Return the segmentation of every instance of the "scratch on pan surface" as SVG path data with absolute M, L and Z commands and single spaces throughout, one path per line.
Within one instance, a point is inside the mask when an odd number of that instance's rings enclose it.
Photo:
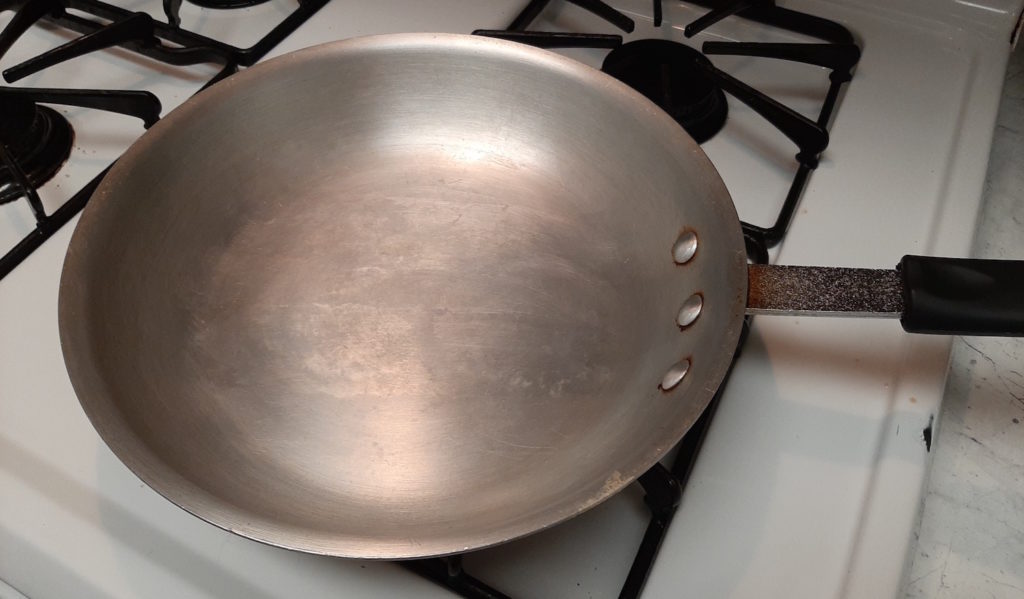
M 621 473 L 617 469 L 607 478 L 602 488 L 602 494 L 613 492 L 617 490 L 626 482 Z

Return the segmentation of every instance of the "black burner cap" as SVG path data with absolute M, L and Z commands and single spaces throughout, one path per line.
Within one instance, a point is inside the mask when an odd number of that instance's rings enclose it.
M 268 1 L 269 0 L 186 0 L 195 5 L 212 9 L 235 9 L 258 5 Z
M 73 130 L 67 120 L 54 110 L 25 100 L 0 99 L 0 138 L 12 154 L 15 162 L 25 174 L 30 185 L 39 187 L 55 175 L 69 156 L 73 143 Z M 22 197 L 24 191 L 16 183 L 16 177 L 0 159 L 0 205 Z
M 622 45 L 610 52 L 604 60 L 602 70 L 632 87 L 657 104 L 678 122 L 698 143 L 702 143 L 716 134 L 724 124 L 727 113 L 727 104 L 723 91 L 703 72 L 695 65 L 695 61 L 710 62 L 703 54 L 683 44 L 667 40 L 650 39 L 630 42 Z

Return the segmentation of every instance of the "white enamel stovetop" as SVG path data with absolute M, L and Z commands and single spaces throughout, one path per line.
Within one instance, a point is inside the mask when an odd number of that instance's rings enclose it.
M 892 597 L 900 592 L 929 462 L 922 433 L 939 409 L 950 346 L 950 339 L 906 336 L 896 322 L 759 318 L 734 374 L 646 588 L 645 597 Z M 0 579 L 0 595 L 39 597 L 444 597 L 450 594 L 392 564 L 340 560 L 288 552 L 239 538 L 192 518 L 144 486 L 103 445 L 80 410 L 65 373 L 57 336 L 56 303 L 60 269 L 73 222 L 0 283 Z M 904 253 L 966 255 L 970 248 L 1011 31 L 1021 8 L 1021 0 L 803 2 L 779 3 L 838 21 L 853 30 L 864 55 L 836 113 L 829 147 L 808 186 L 791 233 L 772 258 L 779 263 L 892 267 Z M 634 487 L 574 521 L 519 542 L 466 557 L 467 569 L 507 593 L 525 597 L 615 597 L 646 521 Z M 405 31 L 452 31 L 504 27 L 525 2 L 449 0 L 379 3 L 335 0 L 271 54 L 363 34 Z M 730 118 L 723 132 L 704 146 L 729 187 L 743 219 L 768 225 L 792 176 L 794 147 L 753 113 L 732 100 Z M 149 89 L 160 95 L 166 112 L 185 99 L 213 73 L 209 68 L 170 69 L 116 51 L 81 58 L 18 83 L 27 86 Z M 51 207 L 77 189 L 124 150 L 142 130 L 132 119 L 67 109 L 78 136 L 70 164 L 40 192 Z M 815 115 L 827 74 L 815 68 L 755 59 L 715 57 L 715 64 L 806 114 Z M 682 37 L 680 29 L 703 9 L 666 1 L 666 26 L 652 28 L 649 1 L 612 1 L 638 21 L 631 37 Z M 185 4 L 183 22 L 201 32 L 249 41 L 258 29 L 228 14 L 200 10 Z M 729 18 L 694 40 L 786 41 L 797 38 Z M 555 1 L 536 28 L 614 32 L 579 9 Z M 16 44 L 0 66 L 4 68 L 67 39 L 54 28 L 34 28 Z M 20 207 L 0 210 L 1 248 L 28 227 Z M 257 20 L 291 10 L 290 0 L 274 0 L 244 13 Z M 577 50 L 566 53 L 596 66 L 604 53 Z M 157 2 L 139 0 L 131 7 L 160 15 Z

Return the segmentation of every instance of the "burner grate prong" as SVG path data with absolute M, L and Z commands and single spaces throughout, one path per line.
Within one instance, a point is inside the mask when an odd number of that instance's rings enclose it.
M 146 43 L 155 43 L 156 41 L 152 34 L 152 18 L 143 13 L 137 13 L 121 21 L 115 22 L 96 31 L 78 38 L 5 70 L 3 74 L 6 81 L 11 83 L 49 67 L 100 49 L 111 47 L 130 40 Z
M 829 139 L 827 131 L 820 125 L 781 103 L 709 64 L 699 61 L 694 61 L 699 68 L 716 80 L 720 87 L 744 103 L 767 120 L 798 146 L 799 151 L 796 157 L 799 163 L 812 169 L 817 166 L 818 156 L 827 147 Z
M 690 38 L 725 18 L 747 9 L 757 4 L 775 4 L 772 2 L 766 2 L 762 0 L 731 0 L 722 5 L 711 10 L 684 27 L 684 35 L 688 38 Z
M 600 0 L 566 0 L 569 2 L 594 14 L 627 33 L 632 32 L 635 28 L 635 23 L 632 19 Z M 531 0 L 515 18 L 507 28 L 508 31 L 526 31 L 546 7 L 550 4 L 551 0 Z
M 463 571 L 461 554 L 448 557 L 411 560 L 399 562 L 402 567 L 418 575 L 434 582 L 459 594 L 460 596 L 473 599 L 510 599 L 507 595 L 487 585 Z
M 147 13 L 135 13 L 123 19 L 110 24 L 5 70 L 3 74 L 6 81 L 11 83 L 47 68 L 66 61 L 101 49 L 122 45 L 134 48 L 149 48 L 159 54 L 164 62 L 177 65 L 187 65 L 208 62 L 227 62 L 226 57 L 214 48 L 202 47 L 193 47 L 173 48 L 164 46 L 156 36 L 154 20 Z
M 180 27 L 181 22 L 180 15 L 180 11 L 182 0 L 163 0 L 162 6 L 169 25 L 173 27 Z
M 34 103 L 56 104 L 96 109 L 137 117 L 144 122 L 144 128 L 149 128 L 159 120 L 162 107 L 158 98 L 152 93 L 145 91 L 87 89 L 14 88 L 4 87 L 0 89 L 0 99 L 7 98 L 20 99 Z
M 23 34 L 35 23 L 44 16 L 48 14 L 55 14 L 63 12 L 63 7 L 59 4 L 59 0 L 28 0 L 19 6 L 16 2 L 6 6 L 0 6 L 0 10 L 5 8 L 10 9 L 17 7 L 16 13 L 6 27 L 0 33 L 0 57 L 4 56 L 17 39 Z
M 41 226 L 46 222 L 46 217 L 45 210 L 34 186 L 32 186 L 25 172 L 17 163 L 11 150 L 6 143 L 0 141 L 0 154 L 1 162 L 13 179 L 16 186 L 27 200 L 37 224 L 37 228 Z
M 836 83 L 842 83 L 852 80 L 852 69 L 860 59 L 860 48 L 852 43 L 835 44 L 795 43 L 761 43 L 739 42 L 721 42 L 709 41 L 702 44 L 702 51 L 708 55 L 734 55 L 773 58 L 825 67 L 831 69 L 830 80 Z

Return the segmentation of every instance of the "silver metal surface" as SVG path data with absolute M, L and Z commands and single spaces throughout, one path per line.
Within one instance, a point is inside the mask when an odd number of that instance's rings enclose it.
M 689 371 L 691 365 L 690 360 L 684 359 L 672 366 L 664 375 L 659 386 L 663 391 L 671 391 L 680 384 Z
M 682 232 L 673 246 L 672 253 L 674 261 L 678 264 L 684 264 L 690 261 L 696 253 L 698 244 L 698 239 L 696 233 L 690 229 Z
M 804 316 L 892 317 L 898 318 L 903 310 L 903 292 L 900 274 L 895 270 L 850 268 L 763 265 L 749 265 L 747 314 L 799 315 Z
M 684 328 L 688 327 L 694 323 L 700 315 L 703 305 L 703 297 L 698 293 L 692 295 L 684 302 L 677 315 L 676 320 L 677 325 Z
M 116 163 L 85 210 L 69 247 L 61 282 L 60 331 L 67 367 L 83 408 L 106 443 L 139 477 L 173 502 L 220 527 L 272 544 L 315 553 L 372 558 L 407 558 L 452 553 L 499 543 L 555 524 L 595 505 L 628 484 L 671 449 L 705 407 L 724 374 L 739 334 L 746 297 L 746 260 L 738 220 L 723 183 L 698 146 L 663 111 L 612 78 L 569 59 L 518 44 L 468 36 L 418 34 L 358 39 L 304 50 L 246 70 L 200 94 L 160 121 Z M 702 231 L 701 251 L 683 268 L 667 252 L 685 228 Z M 701 318 L 682 333 L 674 322 L 682 300 L 696 291 L 705 297 Z M 667 369 L 693 355 L 689 373 L 669 394 L 657 388 Z

